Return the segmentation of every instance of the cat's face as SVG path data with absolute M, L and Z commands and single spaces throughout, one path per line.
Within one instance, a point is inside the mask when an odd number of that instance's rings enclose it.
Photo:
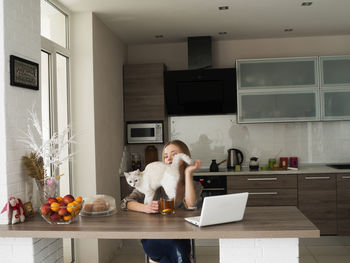
M 124 172 L 125 177 L 127 182 L 130 186 L 135 187 L 139 181 L 140 174 L 141 174 L 139 169 L 131 172 Z

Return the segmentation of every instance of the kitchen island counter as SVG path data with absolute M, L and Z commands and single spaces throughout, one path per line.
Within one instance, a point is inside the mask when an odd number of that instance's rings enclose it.
M 89 238 L 112 239 L 167 238 L 184 238 L 205 239 L 236 238 L 286 238 L 293 237 L 304 238 L 319 237 L 319 230 L 295 207 L 287 206 L 285 207 L 247 207 L 243 221 L 200 228 L 185 221 L 184 217 L 199 215 L 200 211 L 191 211 L 177 210 L 175 215 L 165 216 L 158 214 L 147 214 L 130 211 L 120 211 L 114 215 L 106 217 L 81 217 L 76 222 L 66 225 L 51 225 L 44 221 L 41 217 L 37 215 L 32 219 L 20 224 L 10 225 L 0 225 L 0 237 L 23 237 L 46 238 Z
M 198 227 L 185 221 L 183 217 L 199 215 L 199 211 L 191 211 L 177 210 L 175 215 L 163 216 L 159 214 L 147 214 L 129 211 L 121 211 L 114 215 L 106 217 L 80 217 L 77 222 L 67 225 L 50 225 L 37 215 L 32 219 L 21 224 L 11 225 L 0 225 L 0 237 L 13 237 L 18 238 L 22 237 L 45 238 L 87 238 L 110 239 L 140 239 L 144 238 L 159 239 L 219 239 L 220 249 L 220 263 L 235 263 L 252 262 L 285 262 L 295 263 L 299 262 L 299 253 L 298 242 L 299 238 L 316 238 L 320 236 L 320 231 L 295 207 L 287 206 L 285 207 L 247 207 L 243 221 L 204 227 Z

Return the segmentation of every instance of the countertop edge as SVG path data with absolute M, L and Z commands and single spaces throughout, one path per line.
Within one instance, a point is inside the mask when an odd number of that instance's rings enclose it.
M 18 230 L 14 231 L 0 231 L 0 237 L 13 238 L 66 238 L 113 239 L 144 239 L 142 238 L 159 239 L 169 238 L 176 239 L 210 239 L 233 238 L 320 238 L 320 230 L 285 230 L 263 231 L 265 230 L 257 231 L 234 231 L 234 233 L 229 231 L 219 231 L 215 233 L 211 232 L 206 233 L 200 232 L 197 233 L 185 231 L 177 231 L 173 233 L 166 232 L 131 232 L 127 231 L 123 232 L 90 232 L 52 231 L 35 231 Z

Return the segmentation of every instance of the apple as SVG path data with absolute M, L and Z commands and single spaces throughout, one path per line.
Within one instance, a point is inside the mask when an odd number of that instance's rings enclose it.
M 53 221 L 59 221 L 61 218 L 59 214 L 58 213 L 54 213 L 50 216 L 50 220 Z
M 48 197 L 47 203 L 51 205 L 51 203 L 56 202 L 57 202 L 56 198 L 50 197 L 49 199 Z
M 47 204 L 43 204 L 41 207 L 41 211 L 43 215 L 47 215 L 50 214 L 51 210 L 51 207 L 49 203 L 45 203 Z
M 63 197 L 63 201 L 66 205 L 74 201 L 75 200 L 73 196 L 71 195 L 66 195 Z
M 61 208 L 58 210 L 58 214 L 61 216 L 65 216 L 69 214 L 66 208 Z

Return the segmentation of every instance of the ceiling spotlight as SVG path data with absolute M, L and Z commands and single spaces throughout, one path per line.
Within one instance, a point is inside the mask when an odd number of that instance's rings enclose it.
M 291 28 L 288 28 L 284 29 L 284 32 L 292 32 L 294 30 Z
M 155 38 L 159 39 L 165 37 L 162 35 L 155 35 Z
M 226 35 L 228 33 L 224 31 L 222 32 L 217 33 L 220 35 Z
M 220 10 L 228 10 L 229 8 L 229 6 L 221 6 L 217 8 Z
M 302 2 L 301 6 L 311 6 L 313 2 Z

